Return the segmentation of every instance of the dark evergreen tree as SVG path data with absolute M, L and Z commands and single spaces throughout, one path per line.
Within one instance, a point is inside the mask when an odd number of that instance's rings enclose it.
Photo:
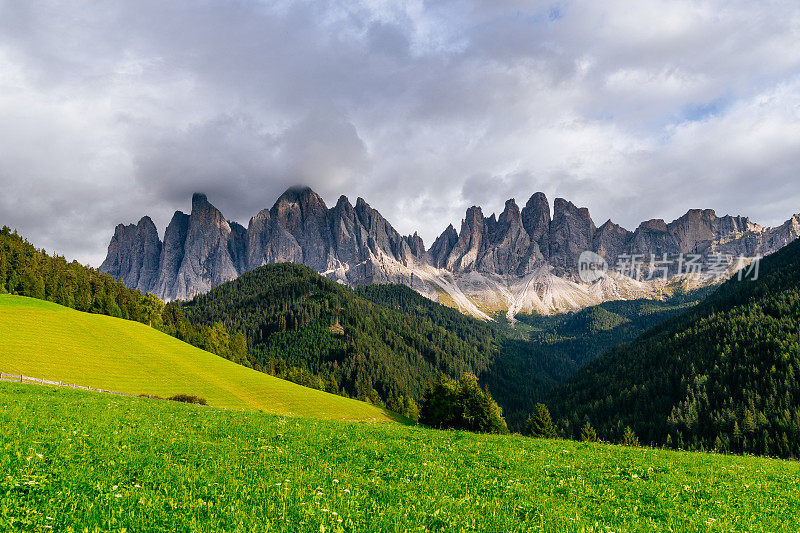
M 533 437 L 553 439 L 557 438 L 557 434 L 548 409 L 546 405 L 542 403 L 538 403 L 535 407 L 535 409 L 526 422 L 525 434 Z
M 447 378 L 444 374 L 439 375 L 426 392 L 420 407 L 420 422 L 426 425 L 441 429 L 460 429 L 469 431 L 491 433 L 507 433 L 508 430 L 500 408 L 488 392 L 479 386 L 477 378 L 473 375 L 467 374 L 457 381 Z

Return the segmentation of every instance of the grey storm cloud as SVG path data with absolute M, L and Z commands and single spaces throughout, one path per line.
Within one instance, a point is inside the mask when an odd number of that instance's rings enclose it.
M 404 233 L 419 231 L 428 245 L 451 222 L 457 226 L 467 206 L 480 204 L 486 213 L 500 210 L 510 196 L 522 205 L 534 191 L 564 197 L 589 208 L 598 223 L 610 218 L 629 228 L 650 217 L 674 218 L 694 206 L 747 215 L 764 224 L 778 224 L 800 209 L 800 5 L 793 1 L 496 1 L 337 2 L 333 1 L 197 1 L 27 2 L 0 0 L 0 223 L 15 227 L 37 245 L 97 266 L 115 226 L 150 214 L 162 231 L 174 209 L 188 210 L 191 192 L 202 191 L 231 219 L 244 223 L 292 184 L 308 184 L 332 204 L 340 194 L 364 197 Z

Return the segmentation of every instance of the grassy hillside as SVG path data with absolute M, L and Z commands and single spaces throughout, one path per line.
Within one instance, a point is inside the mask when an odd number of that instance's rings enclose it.
M 258 413 L 238 412 L 38 386 L 0 383 L 0 530 L 41 530 L 50 525 L 54 531 L 223 531 L 371 532 L 448 531 L 648 532 L 655 531 L 704 532 L 708 531 L 795 532 L 800 528 L 800 463 L 774 460 L 461 433 L 390 424 L 369 424 L 286 418 Z
M 800 348 L 800 241 L 796 241 L 761 261 L 759 279 L 753 280 L 732 278 L 696 307 L 649 330 L 634 342 L 617 348 L 588 365 L 556 391 L 549 403 L 554 415 L 564 421 L 568 431 L 575 433 L 588 418 L 602 438 L 616 439 L 629 424 L 644 441 L 686 448 L 716 449 L 790 457 L 800 457 Z
M 389 420 L 390 414 L 369 404 L 310 389 L 252 370 L 191 346 L 140 323 L 99 315 L 83 313 L 45 301 L 18 296 L 0 295 L 0 372 L 17 373 L 127 393 L 166 396 L 187 392 L 204 398 L 216 407 L 256 409 L 279 414 L 325 418 L 363 420 Z
M 132 320 L 147 324 L 188 343 L 231 360 L 245 364 L 247 356 L 246 341 L 242 335 L 229 333 L 220 323 L 201 327 L 194 327 L 181 317 L 175 304 L 164 305 L 157 297 L 127 288 L 121 281 L 112 279 L 110 275 L 92 268 L 36 248 L 14 231 L 4 225 L 0 230 L 0 294 L 12 294 L 45 300 L 77 310 Z

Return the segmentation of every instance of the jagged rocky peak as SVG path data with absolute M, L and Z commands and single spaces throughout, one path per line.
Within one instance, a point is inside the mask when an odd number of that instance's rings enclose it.
M 483 216 L 481 208 L 477 206 L 472 206 L 467 210 L 466 215 L 462 222 L 458 238 L 446 262 L 446 268 L 461 271 L 473 270 L 477 265 L 478 258 L 485 240 L 485 220 Z
M 609 219 L 596 230 L 593 241 L 593 250 L 614 264 L 615 258 L 627 251 L 629 242 L 632 234 L 628 230 L 613 222 Z
M 324 200 L 315 192 L 310 187 L 304 186 L 291 186 L 277 199 L 276 204 L 295 204 L 304 210 L 317 211 L 321 209 L 327 209 Z
M 343 213 L 348 213 L 353 212 L 354 208 L 346 195 L 341 195 L 337 201 L 334 209 Z
M 268 209 L 264 209 L 250 219 L 247 229 L 229 220 L 200 192 L 193 195 L 190 215 L 177 211 L 167 227 L 162 244 L 152 220 L 144 216 L 137 224 L 117 225 L 101 269 L 136 289 L 152 292 L 165 299 L 187 299 L 264 264 L 289 261 L 304 264 L 332 278 L 352 285 L 381 282 L 404 283 L 435 299 L 443 290 L 462 310 L 486 318 L 485 310 L 495 311 L 507 304 L 509 311 L 524 309 L 550 312 L 570 310 L 609 299 L 632 296 L 624 286 L 606 283 L 597 294 L 572 282 L 578 282 L 577 259 L 583 251 L 592 250 L 604 256 L 611 266 L 621 254 L 704 253 L 742 254 L 750 257 L 771 253 L 800 236 L 800 214 L 776 228 L 763 228 L 740 216 L 717 217 L 713 210 L 691 210 L 671 223 L 655 219 L 641 223 L 633 233 L 609 220 L 597 229 L 587 209 L 557 197 L 551 208 L 544 193 L 533 194 L 521 209 L 514 199 L 508 200 L 499 216 L 484 217 L 481 207 L 473 206 L 467 210 L 459 232 L 451 223 L 427 251 L 418 233 L 402 237 L 378 211 L 360 197 L 354 205 L 343 195 L 330 210 L 321 197 L 308 187 L 291 187 Z M 553 282 L 531 284 L 532 276 L 544 276 Z M 553 275 L 566 279 L 553 281 Z
M 514 199 L 510 199 L 506 202 L 504 210 L 494 224 L 494 216 L 490 217 L 489 232 L 489 241 L 478 260 L 478 270 L 483 272 L 507 275 L 508 274 L 523 274 L 530 271 L 535 263 L 542 258 L 538 245 L 530 236 L 524 227 L 522 215 Z
M 114 234 L 109 244 L 107 256 L 100 269 L 123 281 L 126 286 L 146 292 L 154 282 L 158 275 L 158 267 L 162 244 L 155 225 L 149 216 L 143 216 L 137 224 L 126 225 L 120 224 L 116 226 Z
M 452 224 L 450 224 L 434 242 L 429 251 L 431 262 L 436 268 L 442 268 L 446 266 L 447 259 L 458 240 L 458 234 Z
M 192 210 L 201 209 L 207 205 L 210 205 L 207 198 L 207 194 L 196 192 L 192 196 Z
M 277 200 L 271 210 L 272 217 L 287 230 L 291 232 L 298 226 L 311 219 L 317 219 L 317 222 L 322 222 L 328 209 L 322 198 L 309 187 L 301 186 L 295 186 L 287 189 Z
M 554 266 L 569 270 L 576 266 L 579 255 L 584 251 L 592 249 L 593 241 L 596 228 L 592 220 L 588 209 L 584 207 L 579 208 L 573 203 L 562 198 L 555 198 L 553 216 L 550 227 L 550 261 Z
M 367 232 L 368 238 L 366 244 L 375 257 L 382 256 L 394 259 L 404 264 L 408 264 L 414 254 L 406 241 L 377 210 L 373 209 L 363 198 L 359 197 L 356 202 L 355 211 L 358 219 Z
M 538 241 L 549 234 L 549 229 L 551 221 L 549 202 L 545 194 L 540 191 L 532 195 L 522 210 L 521 214 L 523 225 L 530 236 L 533 240 Z
M 414 234 L 409 236 L 405 236 L 404 238 L 408 245 L 414 255 L 418 257 L 422 257 L 425 253 L 425 249 L 423 240 L 416 231 Z
M 481 207 L 477 206 L 473 206 L 467 209 L 465 217 L 462 221 L 461 230 L 459 233 L 459 245 L 464 244 L 467 249 L 480 246 L 483 235 L 486 220 L 483 215 Z
M 512 198 L 506 201 L 505 206 L 503 211 L 498 219 L 498 224 L 504 225 L 522 222 L 520 210 L 516 203 L 515 199 Z
M 185 244 L 188 231 L 190 216 L 180 211 L 176 211 L 166 229 L 159 264 L 159 273 L 155 285 L 148 290 L 168 300 L 175 299 L 174 291 L 176 278 L 185 254 Z
M 190 215 L 190 224 L 189 231 L 200 231 L 208 225 L 226 233 L 230 233 L 230 226 L 222 213 L 208 201 L 207 196 L 203 193 L 194 193 L 192 196 L 192 207 Z
M 666 222 L 662 219 L 651 219 L 646 221 L 643 221 L 637 229 L 637 231 L 662 232 L 667 232 L 668 230 Z
M 557 197 L 554 201 L 554 206 L 553 223 L 563 218 L 575 216 L 584 220 L 584 221 L 591 222 L 590 214 L 588 208 L 584 207 L 578 207 L 570 201 L 560 197 Z M 594 227 L 593 222 L 591 227 Z
M 195 193 L 192 197 L 192 208 L 184 245 L 184 255 L 172 286 L 175 298 L 186 299 L 205 292 L 222 283 L 236 278 L 238 274 L 235 264 L 237 259 L 230 251 L 240 248 L 232 239 L 237 240 L 237 235 L 232 236 L 232 228 L 220 211 L 209 202 L 205 194 Z
M 362 261 L 362 251 L 361 243 L 365 237 L 360 224 L 357 220 L 354 208 L 346 196 L 342 194 L 330 212 L 331 245 L 333 249 L 332 255 L 342 264 L 356 264 Z
M 652 219 L 642 222 L 637 228 L 632 236 L 630 248 L 629 252 L 633 254 L 640 254 L 646 257 L 652 254 L 658 256 L 663 256 L 663 254 L 675 254 L 681 252 L 681 246 L 679 240 L 669 229 L 668 225 L 661 219 Z

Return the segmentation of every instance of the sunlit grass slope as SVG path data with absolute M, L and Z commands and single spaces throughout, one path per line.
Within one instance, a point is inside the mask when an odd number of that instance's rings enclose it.
M 369 404 L 307 388 L 241 366 L 187 344 L 140 323 L 99 315 L 84 313 L 41 300 L 0 294 L 0 371 L 43 378 L 127 393 L 169 396 L 180 393 L 187 393 L 205 398 L 210 405 L 234 409 L 247 408 L 278 414 L 319 418 L 358 420 L 390 420 L 392 414 Z
M 440 431 L 394 424 L 370 424 L 283 417 L 248 411 L 225 411 L 175 403 L 3 382 L 0 386 L 0 530 L 51 531 L 274 531 L 319 532 L 586 532 L 798 532 L 800 526 L 800 462 L 632 448 L 607 445 Z

